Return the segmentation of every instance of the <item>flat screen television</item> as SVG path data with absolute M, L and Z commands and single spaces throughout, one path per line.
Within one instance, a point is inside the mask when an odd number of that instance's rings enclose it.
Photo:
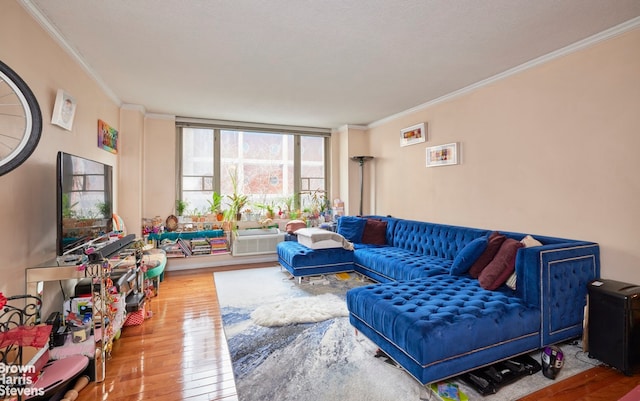
M 99 239 L 112 232 L 113 178 L 112 166 L 63 152 L 58 152 L 57 161 L 57 256 L 74 253 L 81 253 L 82 245 Z

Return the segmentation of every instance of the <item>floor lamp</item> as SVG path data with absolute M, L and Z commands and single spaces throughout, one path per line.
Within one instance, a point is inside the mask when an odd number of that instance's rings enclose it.
M 360 167 L 360 200 L 359 215 L 362 216 L 363 214 L 363 200 L 364 170 L 364 166 L 365 162 L 370 160 L 374 158 L 373 156 L 351 156 L 351 160 L 358 162 Z

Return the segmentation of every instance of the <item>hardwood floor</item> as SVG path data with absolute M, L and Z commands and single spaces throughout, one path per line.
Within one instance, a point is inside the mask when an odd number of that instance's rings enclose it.
M 618 400 L 637 386 L 640 385 L 640 374 L 636 373 L 633 377 L 626 376 L 616 370 L 606 367 L 601 366 L 587 370 L 587 371 L 564 380 L 522 398 L 517 401 L 614 401 Z
M 79 393 L 78 401 L 108 400 L 121 401 L 146 400 L 168 401 L 185 400 L 217 400 L 232 401 L 237 399 L 233 372 L 222 324 L 212 272 L 225 269 L 202 269 L 185 272 L 166 272 L 165 280 L 161 283 L 159 294 L 151 300 L 150 306 L 153 316 L 141 325 L 125 327 L 119 340 L 115 341 L 111 356 L 107 363 L 105 380 L 101 383 L 91 383 Z
M 232 368 L 222 324 L 216 290 L 212 272 L 225 270 L 217 268 L 188 271 L 167 272 L 158 296 L 153 298 L 150 305 L 154 315 L 140 326 L 124 327 L 120 340 L 115 341 L 111 357 L 107 362 L 106 379 L 101 383 L 91 383 L 79 393 L 78 401 L 110 400 L 115 401 L 153 400 L 163 401 L 192 400 L 213 400 L 230 401 L 237 400 Z M 612 369 L 601 367 L 596 367 L 525 397 L 518 401 L 615 401 L 640 384 L 640 374 L 628 377 Z M 251 269 L 260 265 L 242 266 Z

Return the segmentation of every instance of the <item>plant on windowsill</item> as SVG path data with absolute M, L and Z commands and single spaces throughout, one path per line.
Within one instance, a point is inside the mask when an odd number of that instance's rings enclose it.
M 282 214 L 282 218 L 289 219 L 296 219 L 296 212 L 294 208 L 299 203 L 298 200 L 299 198 L 297 194 L 284 198 L 283 203 L 284 209 Z
M 265 217 L 269 219 L 271 219 L 275 218 L 275 206 L 271 203 L 256 203 L 255 205 L 256 207 L 265 211 Z
M 310 210 L 312 218 L 318 219 L 320 215 L 324 215 L 324 214 L 328 208 L 329 204 L 324 191 L 317 189 L 311 193 L 311 203 Z
M 177 200 L 176 201 L 176 212 L 177 216 L 183 216 L 186 209 L 188 205 L 188 202 L 180 199 L 179 199 Z
M 231 216 L 235 217 L 235 221 L 240 221 L 242 211 L 248 201 L 248 195 L 240 194 L 238 190 L 238 181 L 237 170 L 229 171 L 233 191 L 232 195 L 226 195 L 230 201 Z
M 222 195 L 214 191 L 212 195 L 212 199 L 207 201 L 209 202 L 210 207 L 210 212 L 216 216 L 217 221 L 222 221 L 224 217 L 223 212 L 221 208 L 222 199 Z
M 231 216 L 233 216 L 236 221 L 240 221 L 242 216 L 242 211 L 248 201 L 248 197 L 245 195 L 235 193 L 232 195 L 227 195 L 230 200 L 231 204 L 230 208 L 231 212 Z
M 179 223 L 183 223 L 185 219 L 184 214 L 188 205 L 187 201 L 181 199 L 177 199 L 175 208 Z
M 193 222 L 204 222 L 205 220 L 206 208 L 204 212 L 202 210 L 195 208 L 190 213 L 192 217 L 191 217 Z

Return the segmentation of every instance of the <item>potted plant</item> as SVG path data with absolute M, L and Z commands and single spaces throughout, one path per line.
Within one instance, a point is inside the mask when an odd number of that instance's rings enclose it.
M 212 199 L 207 201 L 209 202 L 210 208 L 210 212 L 215 215 L 218 221 L 222 221 L 224 217 L 223 213 L 221 209 L 222 197 L 223 196 L 215 191 L 214 191 L 212 195 Z
M 237 222 L 241 219 L 241 214 L 242 210 L 247 203 L 248 199 L 247 195 L 240 194 L 238 188 L 238 183 L 237 170 L 229 171 L 233 191 L 232 195 L 227 195 L 230 201 L 231 212 L 231 216 L 235 216 Z
M 273 204 L 271 203 L 256 203 L 255 206 L 265 211 L 265 217 L 273 219 L 275 216 L 275 208 Z
M 184 214 L 188 205 L 188 202 L 184 200 L 180 199 L 176 200 L 176 208 L 175 206 L 177 216 L 180 223 L 184 222 Z
M 313 191 L 311 195 L 311 200 L 310 213 L 313 219 L 317 219 L 320 215 L 324 213 L 328 206 L 328 203 L 324 191 L 318 190 Z
M 237 221 L 241 220 L 242 211 L 244 207 L 248 201 L 248 196 L 241 194 L 235 193 L 228 196 L 231 202 L 232 217 L 234 215 Z

